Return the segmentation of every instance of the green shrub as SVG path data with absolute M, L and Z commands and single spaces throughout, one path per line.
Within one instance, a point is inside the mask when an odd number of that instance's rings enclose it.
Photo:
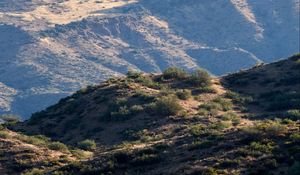
M 175 115 L 183 109 L 179 103 L 177 98 L 173 96 L 166 96 L 158 99 L 155 103 L 155 109 L 158 114 L 167 115 Z
M 66 152 L 68 151 L 68 147 L 64 144 L 60 142 L 53 142 L 48 144 L 48 148 L 52 150 Z
M 287 113 L 288 117 L 293 120 L 300 120 L 300 110 L 295 110 L 297 109 L 293 110 L 288 110 Z
M 159 155 L 155 154 L 147 154 L 145 153 L 140 156 L 138 156 L 133 160 L 132 164 L 137 165 L 148 165 L 158 163 L 161 159 Z
M 197 70 L 191 74 L 190 78 L 189 76 L 189 81 L 188 81 L 191 85 L 196 86 L 206 87 L 211 85 L 212 84 L 211 79 L 211 78 L 208 72 L 202 69 L 199 69 Z
M 221 110 L 226 111 L 231 110 L 233 106 L 233 103 L 232 105 L 231 101 L 225 99 L 220 97 L 218 97 L 214 99 L 213 102 L 220 104 L 221 108 Z
M 257 142 L 251 142 L 250 147 L 251 150 L 258 151 L 265 153 L 271 153 L 275 148 L 275 146 L 273 142 L 269 142 L 265 144 Z
M 182 69 L 174 67 L 173 67 L 166 69 L 163 73 L 163 75 L 162 75 L 164 79 L 175 79 L 180 80 L 185 79 L 189 76 L 187 72 L 186 72 Z
M 209 86 L 205 86 L 207 87 L 199 87 L 193 90 L 193 93 L 197 94 L 204 93 L 216 93 L 216 91 L 213 87 Z
M 277 121 L 276 121 L 266 120 L 268 121 L 257 122 L 256 125 L 244 128 L 242 130 L 245 134 L 246 136 L 256 140 L 268 137 L 277 137 L 277 136 L 285 134 L 287 132 L 287 128 L 285 125 L 281 124 Z
M 92 150 L 96 149 L 96 142 L 93 140 L 92 140 L 86 139 L 88 140 L 84 140 L 78 143 L 78 147 L 85 150 Z
M 11 137 L 10 136 L 8 132 L 6 131 L 0 131 L 0 138 L 6 139 Z
M 290 139 L 294 141 L 295 142 L 300 142 L 300 134 L 298 133 L 294 133 L 290 135 Z
M 138 71 L 133 70 L 129 70 L 127 73 L 127 78 L 136 79 L 142 76 L 142 73 Z
M 162 85 L 157 82 L 154 82 L 152 78 L 148 75 L 142 75 L 135 79 L 135 83 L 136 82 L 144 86 L 151 88 L 157 89 L 161 89 L 162 87 Z
M 190 133 L 194 136 L 200 136 L 203 132 L 204 128 L 205 129 L 203 125 L 194 125 L 196 126 L 192 126 L 190 129 Z
M 134 105 L 130 107 L 130 112 L 134 114 L 144 111 L 144 110 L 143 106 L 139 105 Z
M 222 116 L 222 120 L 227 121 L 232 121 L 232 124 L 236 126 L 236 125 L 240 124 L 241 118 L 236 114 L 232 112 L 226 112 L 228 113 L 224 113 Z
M 17 134 L 19 135 L 14 136 L 21 141 L 26 142 L 24 143 L 32 144 L 38 146 L 46 146 L 48 141 L 50 140 L 44 136 L 39 136 L 41 135 L 35 136 L 29 136 L 21 134 Z
M 177 91 L 176 94 L 179 99 L 184 100 L 188 100 L 191 96 L 191 91 L 189 90 L 184 89 L 184 90 Z
M 4 114 L 6 115 L 1 115 L 0 118 L 1 119 L 6 123 L 12 123 L 13 124 L 21 121 L 19 116 L 8 114 Z
M 34 169 L 27 171 L 21 175 L 43 175 L 46 173 L 44 171 L 36 168 L 32 168 Z
M 111 112 L 110 115 L 112 120 L 114 121 L 125 120 L 127 117 L 128 116 L 131 114 L 130 111 L 127 106 L 123 106 L 119 108 L 118 111 L 114 112 Z
M 232 126 L 232 123 L 229 121 L 219 121 L 221 122 L 217 122 L 209 125 L 210 130 L 211 129 L 222 130 L 228 128 Z

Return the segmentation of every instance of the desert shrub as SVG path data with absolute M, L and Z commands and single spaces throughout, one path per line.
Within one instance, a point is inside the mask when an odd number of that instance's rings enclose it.
M 132 162 L 133 165 L 143 166 L 144 165 L 149 165 L 157 163 L 159 163 L 161 159 L 159 155 L 155 154 L 145 154 L 147 153 L 140 155 L 142 156 L 137 156 Z
M 127 78 L 135 79 L 140 77 L 141 75 L 142 77 L 142 73 L 138 71 L 133 70 L 129 70 L 126 75 L 127 75 Z
M 199 136 L 204 132 L 202 131 L 206 128 L 204 126 L 199 124 L 200 125 L 195 125 L 190 128 L 190 133 L 194 136 Z
M 211 85 L 212 84 L 211 79 L 211 78 L 208 72 L 202 69 L 199 69 L 197 70 L 190 75 L 192 76 L 190 76 L 188 81 L 191 85 L 196 86 L 206 87 Z
M 288 117 L 293 120 L 300 120 L 300 110 L 295 110 L 297 109 L 293 110 L 288 110 L 287 113 Z
M 190 150 L 201 149 L 206 149 L 212 147 L 214 144 L 215 146 L 215 143 L 211 141 L 207 140 L 203 141 L 193 141 L 191 145 L 188 146 L 188 150 L 192 151 Z
M 134 114 L 141 112 L 144 110 L 143 106 L 139 105 L 134 105 L 130 107 L 130 112 Z
M 265 143 L 255 142 L 251 142 L 250 145 L 250 149 L 255 151 L 259 151 L 265 153 L 271 153 L 276 147 L 274 142 L 268 142 L 264 144 Z
M 216 91 L 213 87 L 209 86 L 204 86 L 206 87 L 199 87 L 193 90 L 194 95 L 195 94 L 206 93 L 216 93 Z
M 228 113 L 224 113 L 221 117 L 222 117 L 221 119 L 225 121 L 232 121 L 232 124 L 236 126 L 237 125 L 240 123 L 241 118 L 236 114 L 232 112 L 226 112 Z
M 287 128 L 285 125 L 281 124 L 277 121 L 266 120 L 268 121 L 257 122 L 256 125 L 244 128 L 241 130 L 243 131 L 245 136 L 252 139 L 257 140 L 268 137 L 277 137 L 277 136 L 285 134 L 287 132 Z
M 92 140 L 86 139 L 88 140 L 84 140 L 78 143 L 78 147 L 85 150 L 92 150 L 96 149 L 96 142 L 93 140 Z
M 17 123 L 21 121 L 20 117 L 15 115 L 7 114 L 3 115 L 2 116 L 1 114 L 0 119 L 4 121 L 4 124 L 5 122 L 7 126 L 7 124 L 9 125 Z
M 178 99 L 174 96 L 166 96 L 158 99 L 155 103 L 155 109 L 158 114 L 167 115 L 175 115 L 179 113 L 182 109 L 181 105 L 178 103 Z
M 0 130 L 0 138 L 6 139 L 10 137 L 9 133 L 6 131 L 2 130 L 1 132 Z
M 147 87 L 157 89 L 161 89 L 163 85 L 158 83 L 158 82 L 153 81 L 153 79 L 148 75 L 142 75 L 135 79 L 135 83 L 136 82 L 140 84 Z
M 165 79 L 175 79 L 180 80 L 185 79 L 189 76 L 187 72 L 186 72 L 182 69 L 174 67 L 172 67 L 167 69 L 163 72 L 162 78 L 163 77 Z
M 220 162 L 219 166 L 223 168 L 236 167 L 238 167 L 241 163 L 242 162 L 238 159 L 237 158 L 233 159 L 230 159 L 226 158 L 222 160 L 220 160 Z
M 136 89 L 135 92 L 134 97 L 139 97 L 141 100 L 146 101 L 152 101 L 154 98 L 152 95 L 146 92 L 139 89 Z
M 66 152 L 68 151 L 68 147 L 64 144 L 60 142 L 52 142 L 48 144 L 48 148 L 52 150 Z
M 191 91 L 189 90 L 183 89 L 185 90 L 180 90 L 176 92 L 177 97 L 182 100 L 186 100 L 190 98 L 191 96 Z
M 78 94 L 85 95 L 83 94 L 88 94 L 89 93 L 95 89 L 96 88 L 92 86 L 89 86 L 85 87 L 77 91 L 76 94 L 73 95 L 77 96 Z
M 29 144 L 32 144 L 38 146 L 46 146 L 48 141 L 50 140 L 43 136 L 38 135 L 40 136 L 29 136 L 21 134 L 17 134 L 19 135 L 14 136 L 21 141 L 25 142 Z
M 214 99 L 213 102 L 220 104 L 221 108 L 221 110 L 226 111 L 231 110 L 233 106 L 233 103 L 232 105 L 231 101 L 225 99 L 220 97 L 218 97 Z
M 229 121 L 220 121 L 209 125 L 208 127 L 211 129 L 222 130 L 228 128 L 232 126 L 232 123 Z
M 85 151 L 80 149 L 73 149 L 75 150 L 71 150 L 72 155 L 73 155 L 77 158 L 83 160 L 81 159 L 86 159 L 90 158 L 93 154 L 90 152 Z
M 294 133 L 290 135 L 290 139 L 295 142 L 300 142 L 300 134 L 298 133 Z
M 114 121 L 119 121 L 126 120 L 131 113 L 127 106 L 123 106 L 121 107 L 116 111 L 110 113 L 111 118 L 110 119 Z
M 46 173 L 44 171 L 36 168 L 32 168 L 34 169 L 27 171 L 21 175 L 43 175 Z

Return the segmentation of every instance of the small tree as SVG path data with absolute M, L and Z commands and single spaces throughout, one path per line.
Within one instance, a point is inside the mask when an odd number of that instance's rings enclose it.
M 175 115 L 182 110 L 182 108 L 178 102 L 178 99 L 174 96 L 166 96 L 157 100 L 155 104 L 156 112 L 163 115 Z
M 163 73 L 163 78 L 166 79 L 184 79 L 188 77 L 189 76 L 187 72 L 186 72 L 182 69 L 174 67 L 173 67 L 166 69 Z
M 206 87 L 211 85 L 212 83 L 211 84 L 211 79 L 210 74 L 206 71 L 202 69 L 199 69 L 197 70 L 191 74 L 191 75 L 189 79 L 189 83 L 195 86 L 199 86 Z

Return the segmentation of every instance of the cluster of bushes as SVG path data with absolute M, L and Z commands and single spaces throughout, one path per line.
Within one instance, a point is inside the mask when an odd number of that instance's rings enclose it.
M 174 67 L 173 67 L 166 69 L 163 73 L 162 78 L 167 80 L 172 79 L 180 80 L 184 80 L 189 77 L 189 74 L 185 71 L 182 69 Z
M 178 90 L 176 93 L 177 97 L 182 100 L 188 100 L 191 96 L 192 95 L 190 90 L 184 89 L 182 90 Z
M 198 112 L 200 114 L 198 115 L 209 116 L 207 115 L 216 116 L 218 115 L 218 111 L 228 111 L 232 109 L 233 105 L 230 101 L 220 97 L 218 97 L 216 98 L 210 102 L 205 103 L 199 106 Z
M 155 111 L 156 114 L 167 115 L 167 116 L 171 115 L 175 115 L 179 113 L 183 109 L 179 103 L 177 97 L 172 95 L 168 95 L 170 96 L 164 96 L 158 99 L 157 100 L 152 106 L 152 111 Z
M 185 82 L 193 86 L 203 87 L 207 87 L 211 85 L 212 84 L 211 79 L 211 77 L 208 72 L 202 69 L 198 69 L 195 71 L 191 73 L 188 73 L 182 69 L 176 68 L 172 67 L 174 68 L 169 68 L 164 71 L 162 77 L 162 78 L 167 80 L 172 79 L 178 80 L 184 82 Z
M 130 71 L 127 73 L 127 77 L 129 80 L 133 80 L 135 82 L 147 87 L 156 89 L 160 89 L 164 86 L 163 85 L 157 82 L 153 81 L 153 77 L 152 79 L 149 75 L 142 74 L 141 72 L 132 71 Z
M 236 114 L 232 112 L 226 112 L 228 113 L 224 113 L 221 117 L 222 120 L 227 121 L 231 121 L 234 126 L 238 125 L 239 123 L 240 125 L 241 117 Z
M 256 140 L 256 139 L 269 138 L 277 137 L 281 135 L 285 135 L 286 134 L 288 129 L 286 125 L 282 124 L 278 121 L 268 120 L 264 120 L 266 121 L 257 122 L 256 125 L 244 128 L 243 127 L 243 132 L 246 137 Z

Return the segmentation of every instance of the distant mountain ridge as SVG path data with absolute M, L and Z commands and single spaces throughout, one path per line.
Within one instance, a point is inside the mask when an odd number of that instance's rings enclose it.
M 241 69 L 250 67 L 261 61 L 270 62 L 290 55 L 299 51 L 299 0 L 275 1 L 270 0 L 260 1 L 234 0 L 227 1 L 219 0 L 207 0 L 203 1 L 193 0 L 128 0 L 77 1 L 73 0 L 68 1 L 36 0 L 27 1 L 13 0 L 5 0 L 0 3 L 0 88 L 4 90 L 0 94 L 0 113 L 13 113 L 18 114 L 26 118 L 33 112 L 40 110 L 80 88 L 89 84 L 96 84 L 113 76 L 117 76 L 126 73 L 128 69 L 135 69 L 147 72 L 159 72 L 171 66 L 177 66 L 189 70 L 193 70 L 199 66 L 209 70 L 212 74 L 221 75 Z

